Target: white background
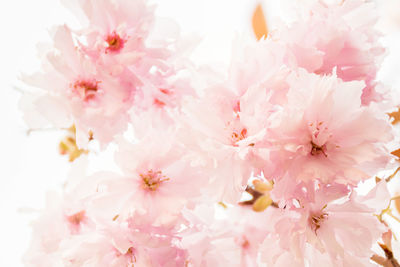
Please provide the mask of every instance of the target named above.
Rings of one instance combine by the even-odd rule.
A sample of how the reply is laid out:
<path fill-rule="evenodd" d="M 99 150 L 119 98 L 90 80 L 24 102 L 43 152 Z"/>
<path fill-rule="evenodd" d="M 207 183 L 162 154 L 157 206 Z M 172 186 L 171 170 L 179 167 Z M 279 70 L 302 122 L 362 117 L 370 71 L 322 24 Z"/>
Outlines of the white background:
<path fill-rule="evenodd" d="M 66 158 L 59 156 L 57 148 L 61 135 L 55 132 L 36 132 L 28 136 L 21 114 L 18 110 L 19 91 L 13 88 L 21 86 L 17 78 L 20 72 L 32 72 L 41 66 L 36 56 L 36 43 L 44 41 L 50 41 L 47 30 L 53 25 L 67 23 L 73 26 L 78 25 L 73 15 L 56 0 L 15 0 L 9 1 L 1 0 L 0 13 L 0 200 L 0 266 L 23 266 L 20 259 L 29 244 L 30 238 L 29 222 L 38 214 L 33 209 L 40 209 L 44 204 L 45 192 L 49 190 L 59 190 L 66 177 L 69 164 Z M 204 38 L 194 56 L 198 62 L 210 62 L 223 65 L 229 60 L 231 43 L 236 33 L 245 32 L 249 34 L 251 13 L 257 0 L 159 0 L 158 14 L 176 19 L 181 26 L 183 33 L 196 33 Z M 389 59 L 385 64 L 385 71 L 381 76 L 395 85 L 399 85 L 400 60 L 398 49 L 393 49 Z M 394 27 L 386 42 L 394 48 L 399 48 L 398 28 Z M 277 10 L 274 14 L 271 0 L 269 6 L 269 17 L 280 15 Z"/>

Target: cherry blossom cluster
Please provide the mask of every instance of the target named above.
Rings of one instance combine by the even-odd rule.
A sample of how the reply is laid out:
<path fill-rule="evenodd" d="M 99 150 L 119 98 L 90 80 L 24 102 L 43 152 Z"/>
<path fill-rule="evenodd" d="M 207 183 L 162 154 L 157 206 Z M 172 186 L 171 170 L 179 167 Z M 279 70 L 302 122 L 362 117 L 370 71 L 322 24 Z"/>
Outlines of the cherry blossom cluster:
<path fill-rule="evenodd" d="M 398 137 L 389 115 L 396 107 L 390 88 L 375 79 L 386 51 L 379 42 L 380 35 L 374 28 L 377 18 L 374 5 L 360 0 L 348 0 L 329 3 L 321 0 L 300 6 L 295 22 L 281 25 L 259 41 L 241 36 L 235 39 L 229 71 L 214 75 L 207 66 L 197 66 L 190 59 L 190 42 L 181 37 L 176 23 L 155 16 L 155 7 L 143 0 L 74 0 L 67 3 L 81 20 L 83 27 L 75 30 L 65 25 L 52 29 L 53 45 L 39 49 L 43 64 L 42 72 L 21 77 L 29 87 L 21 100 L 25 118 L 30 128 L 69 129 L 69 135 L 60 145 L 60 153 L 69 154 L 72 165 L 71 177 L 67 180 L 61 194 L 49 193 L 46 208 L 33 224 L 33 236 L 31 246 L 24 259 L 27 266 L 136 266 L 189 266 L 193 267 L 242 266 L 399 266 L 386 216 L 392 215 L 391 201 L 399 199 L 390 195 L 388 185 L 396 175 L 387 176 L 398 165 L 394 151 Z M 114 161 L 120 171 L 97 171 L 89 174 L 87 163 L 92 142 L 97 142 L 101 153 L 111 144 L 115 145 Z M 373 182 L 367 192 L 361 192 L 360 184 Z"/>

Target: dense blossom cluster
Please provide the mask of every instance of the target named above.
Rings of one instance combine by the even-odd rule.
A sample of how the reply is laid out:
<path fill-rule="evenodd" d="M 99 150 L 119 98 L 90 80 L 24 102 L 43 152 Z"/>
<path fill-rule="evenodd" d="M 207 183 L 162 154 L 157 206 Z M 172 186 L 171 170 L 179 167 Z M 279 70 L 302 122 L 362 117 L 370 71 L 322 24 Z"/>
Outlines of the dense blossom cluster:
<path fill-rule="evenodd" d="M 346 0 L 328 4 L 321 0 L 306 6 L 294 23 L 280 26 L 260 41 L 238 38 L 235 42 L 228 74 L 217 82 L 195 67 L 182 50 L 184 46 L 175 25 L 168 21 L 159 22 L 153 7 L 144 0 L 77 0 L 68 3 L 80 16 L 85 27 L 76 30 L 62 25 L 52 30 L 54 42 L 49 51 L 43 51 L 43 72 L 22 77 L 31 90 L 22 97 L 21 104 L 30 127 L 72 128 L 68 143 L 63 143 L 63 153 L 74 153 L 71 160 L 88 152 L 88 142 L 98 142 L 102 150 L 112 143 L 117 146 L 114 159 L 121 171 L 114 173 L 106 171 L 89 174 L 84 170 L 76 170 L 64 186 L 62 196 L 49 193 L 47 208 L 34 224 L 32 244 L 25 257 L 26 266 L 248 266 L 373 266 L 377 263 L 387 266 L 400 266 L 394 258 L 380 256 L 372 249 L 380 241 L 382 246 L 391 251 L 391 233 L 384 218 L 391 196 L 387 188 L 388 179 L 377 179 L 375 187 L 364 195 L 357 190 L 358 185 L 383 171 L 395 168 L 397 163 L 393 154 L 396 135 L 388 113 L 395 109 L 389 89 L 375 79 L 385 52 L 378 40 L 380 34 L 373 29 L 376 18 L 373 5 L 360 0 Z M 131 129 L 135 138 L 127 136 Z"/>

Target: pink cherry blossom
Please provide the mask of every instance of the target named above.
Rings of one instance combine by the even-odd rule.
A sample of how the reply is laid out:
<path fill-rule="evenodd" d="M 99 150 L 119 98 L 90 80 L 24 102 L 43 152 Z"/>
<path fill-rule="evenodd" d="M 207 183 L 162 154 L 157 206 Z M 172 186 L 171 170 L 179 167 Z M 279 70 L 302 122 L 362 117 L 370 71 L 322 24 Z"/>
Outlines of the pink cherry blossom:
<path fill-rule="evenodd" d="M 240 97 L 227 88 L 217 86 L 206 90 L 207 97 L 192 100 L 183 106 L 185 115 L 184 120 L 184 129 L 181 139 L 187 147 L 191 148 L 190 156 L 193 162 L 204 169 L 207 169 L 211 178 L 211 185 L 210 192 L 214 190 L 213 194 L 216 199 L 231 202 L 238 201 L 252 172 L 257 170 L 257 168 L 261 163 L 259 157 L 256 156 L 254 145 L 266 133 L 262 123 L 256 123 L 251 113 L 251 108 L 244 110 L 241 104 L 246 102 L 246 96 Z"/>
<path fill-rule="evenodd" d="M 88 141 L 89 131 L 103 145 L 113 141 L 115 136 L 124 133 L 130 121 L 129 111 L 134 109 L 133 113 L 140 113 L 145 110 L 156 111 L 162 110 L 163 118 L 168 116 L 168 109 L 179 107 L 181 99 L 186 94 L 194 95 L 194 90 L 187 79 L 180 74 L 179 61 L 188 61 L 176 55 L 172 56 L 173 47 L 178 41 L 178 37 L 169 38 L 158 36 L 166 42 L 155 42 L 155 36 L 151 34 L 154 9 L 141 0 L 125 1 L 79 1 L 79 6 L 84 12 L 89 22 L 88 28 L 72 31 L 66 26 L 60 26 L 54 32 L 54 48 L 46 53 L 43 68 L 45 72 L 23 77 L 24 81 L 30 85 L 42 89 L 32 95 L 28 93 L 21 103 L 34 102 L 25 108 L 40 114 L 42 120 L 27 118 L 33 128 L 51 126 L 67 128 L 74 124 L 77 130 L 77 142 L 80 147 L 85 147 Z"/>
<path fill-rule="evenodd" d="M 178 246 L 187 250 L 189 266 L 217 266 L 225 264 L 232 266 L 257 266 L 258 247 L 264 239 L 269 228 L 264 222 L 269 215 L 265 213 L 255 213 L 248 209 L 240 207 L 230 208 L 226 210 L 222 211 L 209 206 L 198 206 L 193 210 L 184 210 L 184 216 L 188 224 L 193 226 L 179 234 L 182 238 Z M 209 218 L 215 217 L 217 213 L 224 213 L 226 216 L 215 220 L 209 220 Z"/>
<path fill-rule="evenodd" d="M 325 186 L 321 186 L 316 190 L 315 202 L 304 202 L 300 201 L 300 207 L 289 210 L 283 210 L 275 222 L 275 229 L 279 236 L 279 243 L 282 248 L 290 252 L 292 258 L 301 263 L 309 261 L 312 266 L 318 263 L 317 258 L 309 257 L 307 255 L 310 246 L 321 253 L 330 257 L 330 266 L 336 266 L 338 265 L 349 266 L 353 263 L 359 263 L 367 264 L 372 253 L 371 248 L 374 242 L 380 237 L 383 227 L 378 220 L 373 214 L 373 210 L 355 200 L 355 194 L 351 194 L 349 198 L 342 201 L 334 201 L 339 196 L 335 193 L 331 195 L 332 187 Z M 263 256 L 268 257 L 268 254 Z"/>
<path fill-rule="evenodd" d="M 192 200 L 199 198 L 201 193 L 207 189 L 209 179 L 206 173 L 201 172 L 200 168 L 193 167 L 178 144 L 162 139 L 155 134 L 146 137 L 136 144 L 121 141 L 120 146 L 123 147 L 116 155 L 116 161 L 120 166 L 123 172 L 122 176 L 115 175 L 99 180 L 98 185 L 104 188 L 103 192 L 92 202 L 99 208 L 109 204 L 110 217 L 118 216 L 122 218 L 126 218 L 134 214 L 144 215 L 152 219 L 154 225 L 165 225 L 173 223 L 179 218 L 181 209 Z M 164 133 L 171 138 L 175 133 Z"/>
<path fill-rule="evenodd" d="M 361 0 L 345 0 L 331 4 L 327 4 L 322 1 L 318 1 L 306 10 L 303 17 L 285 30 L 273 31 L 271 37 L 278 40 L 288 47 L 288 53 L 292 58 L 294 64 L 317 74 L 331 74 L 335 68 L 338 77 L 346 81 L 360 80 L 365 82 L 362 97 L 362 103 L 366 105 L 373 101 L 381 101 L 385 95 L 380 86 L 375 80 L 379 65 L 382 61 L 385 49 L 378 41 L 380 34 L 373 28 L 377 20 L 376 6 L 372 3 L 366 3 Z"/>
<path fill-rule="evenodd" d="M 364 85 L 361 81 L 344 82 L 335 76 L 320 76 L 300 70 L 290 74 L 287 79 L 290 89 L 287 94 L 287 103 L 282 107 L 280 121 L 277 126 L 269 129 L 266 146 L 276 146 L 270 153 L 271 162 L 276 166 L 269 177 L 280 179 L 287 173 L 294 182 L 318 179 L 324 183 L 333 182 L 355 185 L 361 180 L 367 179 L 374 174 L 377 170 L 385 168 L 392 158 L 383 144 L 388 144 L 392 139 L 392 130 L 387 117 L 376 108 L 361 106 L 361 96 Z"/>
<path fill-rule="evenodd" d="M 142 227 L 138 228 L 133 224 L 128 222 L 126 223 L 111 223 L 107 225 L 98 225 L 98 228 L 94 231 L 80 235 L 74 236 L 66 242 L 63 243 L 62 250 L 62 258 L 67 266 L 137 266 L 143 267 L 150 266 L 184 266 L 185 258 L 183 251 L 171 245 L 171 237 L 163 235 L 164 236 L 157 235 L 157 231 L 153 232 L 155 230 L 148 227 Z"/>
<path fill-rule="evenodd" d="M 89 23 L 88 28 L 79 32 L 81 43 L 81 47 L 96 63 L 101 68 L 107 69 L 114 75 L 123 77 L 122 82 L 135 88 L 134 101 L 134 106 L 143 109 L 156 109 L 179 106 L 180 99 L 183 95 L 195 93 L 187 80 L 179 77 L 181 61 L 187 61 L 186 57 L 182 56 L 182 51 L 177 51 L 178 47 L 185 51 L 180 45 L 179 27 L 171 21 L 164 20 L 160 22 L 154 15 L 154 6 L 149 5 L 146 1 L 140 0 L 129 1 L 123 0 L 113 1 L 88 1 L 78 0 L 78 4 L 83 11 Z M 157 27 L 158 23 L 163 23 L 162 34 Z M 110 18 L 104 21 L 105 17 Z"/>
<path fill-rule="evenodd" d="M 87 211 L 87 206 L 85 202 L 72 195 L 67 195 L 62 198 L 56 193 L 48 193 L 46 201 L 46 207 L 39 219 L 33 223 L 33 238 L 28 253 L 25 254 L 24 260 L 27 266 L 39 266 L 44 265 L 55 266 L 59 266 L 62 260 L 60 257 L 60 247 L 64 241 L 74 236 L 78 235 L 90 230 L 94 226 L 94 222 L 90 217 L 90 212 Z"/>
<path fill-rule="evenodd" d="M 97 68 L 95 64 L 77 47 L 72 34 L 67 26 L 61 26 L 56 29 L 54 37 L 54 50 L 47 53 L 43 73 L 38 73 L 23 79 L 30 84 L 43 90 L 38 94 L 34 103 L 40 113 L 50 125 L 67 128 L 75 124 L 77 131 L 77 142 L 83 147 L 89 140 L 89 132 L 92 131 L 95 138 L 104 143 L 111 141 L 114 135 L 121 132 L 126 128 L 128 117 L 126 113 L 130 106 L 132 88 L 119 85 L 120 80 L 107 74 L 106 70 Z"/>

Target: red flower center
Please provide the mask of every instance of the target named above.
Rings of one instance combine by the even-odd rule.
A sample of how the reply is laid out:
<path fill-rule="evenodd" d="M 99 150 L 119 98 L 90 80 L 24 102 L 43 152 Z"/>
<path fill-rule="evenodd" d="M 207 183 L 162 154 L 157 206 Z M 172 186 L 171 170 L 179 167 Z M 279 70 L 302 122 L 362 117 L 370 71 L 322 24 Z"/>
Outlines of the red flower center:
<path fill-rule="evenodd" d="M 124 46 L 125 41 L 114 31 L 114 32 L 107 36 L 106 41 L 108 46 L 106 50 L 106 52 L 111 52 L 116 53 L 120 51 Z"/>
<path fill-rule="evenodd" d="M 85 101 L 86 101 L 90 100 L 94 98 L 98 90 L 98 85 L 100 82 L 93 80 L 80 80 L 82 81 L 77 81 L 73 86 L 74 89 L 77 94 Z"/>

